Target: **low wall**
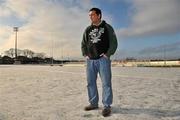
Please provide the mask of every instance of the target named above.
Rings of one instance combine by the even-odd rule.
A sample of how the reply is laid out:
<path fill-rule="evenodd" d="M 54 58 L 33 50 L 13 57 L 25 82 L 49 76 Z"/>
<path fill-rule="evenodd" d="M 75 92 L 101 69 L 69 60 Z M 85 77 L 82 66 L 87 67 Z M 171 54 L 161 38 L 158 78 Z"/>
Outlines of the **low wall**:
<path fill-rule="evenodd" d="M 127 66 L 131 67 L 135 66 L 136 67 L 137 66 L 139 67 L 148 66 L 146 67 L 151 66 L 155 66 L 153 67 L 160 66 L 173 66 L 177 67 L 175 66 L 180 67 L 180 61 L 144 61 L 142 62 L 131 62 L 117 63 L 113 63 L 114 66 Z"/>

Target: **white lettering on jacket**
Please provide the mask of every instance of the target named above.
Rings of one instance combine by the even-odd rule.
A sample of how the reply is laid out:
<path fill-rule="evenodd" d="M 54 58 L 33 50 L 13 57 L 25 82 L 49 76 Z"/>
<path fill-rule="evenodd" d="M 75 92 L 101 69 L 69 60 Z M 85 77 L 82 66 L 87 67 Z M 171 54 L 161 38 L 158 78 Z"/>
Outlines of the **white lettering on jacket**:
<path fill-rule="evenodd" d="M 90 37 L 90 41 L 93 43 L 97 43 L 102 40 L 100 38 L 102 34 L 103 32 L 104 34 L 104 28 L 99 28 L 99 31 L 98 28 L 94 28 L 96 29 L 91 29 L 93 30 L 89 33 Z"/>

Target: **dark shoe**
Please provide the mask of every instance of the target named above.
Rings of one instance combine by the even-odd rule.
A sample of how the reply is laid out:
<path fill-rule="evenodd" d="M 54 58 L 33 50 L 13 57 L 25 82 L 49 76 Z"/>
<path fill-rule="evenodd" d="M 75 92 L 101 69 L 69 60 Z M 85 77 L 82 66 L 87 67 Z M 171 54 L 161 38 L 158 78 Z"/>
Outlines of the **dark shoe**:
<path fill-rule="evenodd" d="M 94 106 L 90 104 L 90 105 L 87 106 L 83 109 L 86 111 L 88 111 L 98 109 L 98 106 Z"/>
<path fill-rule="evenodd" d="M 110 116 L 111 112 L 111 107 L 106 107 L 108 108 L 104 108 L 102 111 L 102 115 L 105 117 Z"/>

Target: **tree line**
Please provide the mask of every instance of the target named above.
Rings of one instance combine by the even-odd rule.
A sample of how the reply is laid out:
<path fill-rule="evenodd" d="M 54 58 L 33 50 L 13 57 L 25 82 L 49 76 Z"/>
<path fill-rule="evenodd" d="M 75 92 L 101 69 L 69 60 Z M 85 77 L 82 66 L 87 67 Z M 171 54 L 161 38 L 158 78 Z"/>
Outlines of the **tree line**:
<path fill-rule="evenodd" d="M 44 53 L 35 53 L 34 51 L 27 49 L 21 50 L 19 49 L 17 50 L 18 56 L 23 56 L 29 58 L 37 57 L 41 58 L 45 58 L 46 54 Z M 15 57 L 15 49 L 14 48 L 10 48 L 9 50 L 4 51 L 4 56 L 7 56 L 12 58 Z"/>
<path fill-rule="evenodd" d="M 4 51 L 3 55 L 0 56 L 0 64 L 13 64 L 15 61 L 16 60 L 20 61 L 21 64 L 37 64 L 50 63 L 54 62 L 54 63 L 58 62 L 52 58 L 50 58 L 46 57 L 46 54 L 44 53 L 37 53 L 31 50 L 27 49 L 22 50 L 18 49 L 17 51 L 18 55 L 16 59 L 15 56 L 15 50 L 14 48 L 10 48 L 9 50 Z"/>

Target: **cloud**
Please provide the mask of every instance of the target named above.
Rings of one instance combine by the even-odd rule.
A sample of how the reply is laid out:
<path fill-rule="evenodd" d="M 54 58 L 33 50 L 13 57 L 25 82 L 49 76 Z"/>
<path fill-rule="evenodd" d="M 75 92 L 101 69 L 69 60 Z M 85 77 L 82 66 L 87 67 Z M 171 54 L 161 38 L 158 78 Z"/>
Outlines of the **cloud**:
<path fill-rule="evenodd" d="M 3 50 L 7 50 L 7 46 L 5 45 L 8 40 L 9 39 L 13 39 L 9 37 L 12 35 L 12 28 L 8 26 L 4 26 L 0 25 L 0 29 L 1 27 L 0 32 L 0 46 L 1 44 L 0 50 L 0 54 L 1 54 L 5 51 Z"/>
<path fill-rule="evenodd" d="M 179 58 L 180 57 L 179 53 L 180 49 L 180 42 L 175 42 L 177 43 L 172 43 L 167 45 L 163 45 L 155 47 L 151 47 L 143 49 L 144 50 L 139 51 L 139 55 L 145 56 L 149 56 L 149 58 L 152 54 L 155 58 L 155 56 L 160 58 L 161 57 L 175 58 Z M 178 57 L 177 55 L 178 55 L 179 55 Z"/>
<path fill-rule="evenodd" d="M 132 3 L 132 9 L 129 11 L 133 13 L 131 23 L 129 27 L 120 29 L 118 31 L 119 36 L 122 37 L 135 37 L 150 36 L 155 35 L 174 34 L 179 33 L 180 29 L 180 21 L 179 23 L 180 17 L 180 7 L 179 9 L 180 1 L 178 0 L 149 0 L 151 1 L 145 0 L 127 0 L 127 1 Z"/>
<path fill-rule="evenodd" d="M 0 14 L 0 17 L 6 17 L 11 15 L 11 11 L 7 8 L 2 6 L 1 8 L 0 6 L 0 12 L 1 10 Z"/>
<path fill-rule="evenodd" d="M 71 57 L 75 58 L 81 56 L 80 44 L 82 39 L 82 35 L 85 28 L 89 24 L 88 15 L 88 9 L 90 5 L 90 0 L 78 0 L 80 1 L 72 0 L 67 1 L 49 0 L 21 0 L 17 1 L 11 0 L 7 0 L 4 4 L 4 8 L 0 4 L 0 9 L 8 9 L 11 13 L 7 14 L 10 16 L 13 12 L 18 19 L 26 21 L 19 29 L 18 34 L 18 49 L 28 49 L 32 50 L 36 52 L 42 52 L 47 53 L 50 57 L 52 54 L 53 49 L 53 54 L 55 58 L 59 58 L 63 55 L 65 57 Z M 6 39 L 1 37 L 0 41 L 5 41 L 1 46 L 4 51 L 14 46 L 14 32 L 9 32 L 12 34 L 8 34 L 8 38 L 6 35 Z M 13 29 L 8 27 L 9 31 Z M 0 31 L 0 34 L 5 34 Z M 68 9 L 66 8 L 68 4 Z"/>

